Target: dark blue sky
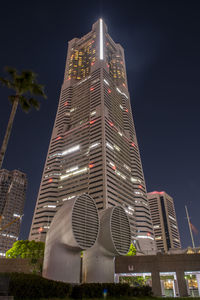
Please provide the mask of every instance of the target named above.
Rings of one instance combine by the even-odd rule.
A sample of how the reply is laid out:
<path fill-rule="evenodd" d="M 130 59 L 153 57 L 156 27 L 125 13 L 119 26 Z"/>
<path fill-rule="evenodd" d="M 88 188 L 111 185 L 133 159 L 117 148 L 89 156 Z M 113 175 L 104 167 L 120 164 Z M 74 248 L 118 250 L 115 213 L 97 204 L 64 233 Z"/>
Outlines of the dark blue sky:
<path fill-rule="evenodd" d="M 48 99 L 43 101 L 40 111 L 27 114 L 18 109 L 11 138 L 3 167 L 11 170 L 17 168 L 27 173 L 28 177 L 28 187 L 24 218 L 22 223 L 21 238 L 27 238 L 29 231 L 49 142 L 57 107 L 60 89 L 63 78 L 68 41 L 75 37 L 80 37 L 90 31 L 92 25 L 99 17 L 103 18 L 113 39 L 124 47 L 125 51 L 128 79 L 134 117 L 147 187 L 148 191 L 159 190 L 164 190 L 174 198 L 182 242 L 184 248 L 190 244 L 189 232 L 185 216 L 184 205 L 187 204 L 194 225 L 200 230 L 200 200 L 199 196 L 200 176 L 200 143 L 199 139 L 200 123 L 200 81 L 199 77 L 200 67 L 200 3 L 196 1 L 156 1 L 152 0 L 106 1 L 65 1 L 61 0 L 53 1 L 37 1 L 9 0 L 1 4 L 0 17 L 0 75 L 3 76 L 3 69 L 5 65 L 13 66 L 19 69 L 31 69 L 39 74 L 39 81 L 45 85 Z M 2 141 L 11 107 L 7 99 L 9 92 L 4 88 L 0 87 L 0 144 Z M 200 232 L 195 238 L 196 244 L 200 246 Z"/>

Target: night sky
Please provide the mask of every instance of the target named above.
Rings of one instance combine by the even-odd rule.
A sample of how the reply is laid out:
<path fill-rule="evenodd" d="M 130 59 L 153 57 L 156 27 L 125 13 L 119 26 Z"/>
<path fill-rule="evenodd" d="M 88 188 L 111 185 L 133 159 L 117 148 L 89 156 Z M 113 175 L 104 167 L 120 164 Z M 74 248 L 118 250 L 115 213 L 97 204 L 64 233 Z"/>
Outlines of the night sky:
<path fill-rule="evenodd" d="M 18 109 L 3 167 L 10 170 L 19 169 L 28 175 L 28 186 L 25 210 L 20 237 L 24 239 L 28 237 L 31 222 L 57 108 L 60 90 L 63 78 L 68 41 L 75 37 L 80 37 L 90 31 L 92 24 L 101 16 L 107 24 L 109 33 L 113 39 L 124 47 L 130 95 L 147 188 L 148 191 L 167 191 L 174 199 L 183 248 L 191 244 L 184 207 L 187 203 L 192 222 L 200 231 L 200 197 L 199 193 L 200 179 L 200 143 L 199 139 L 200 119 L 200 2 L 195 0 L 191 1 L 156 1 L 150 0 L 108 1 L 69 1 L 65 0 L 49 1 L 44 0 L 36 1 L 9 0 L 1 3 L 0 16 L 0 76 L 4 76 L 3 69 L 6 65 L 15 67 L 20 70 L 25 69 L 30 69 L 39 74 L 39 81 L 46 86 L 47 100 L 42 100 L 40 112 L 34 111 L 27 114 Z M 0 144 L 5 131 L 11 107 L 8 101 L 8 96 L 10 92 L 0 86 Z M 200 245 L 200 232 L 195 236 L 196 245 Z"/>

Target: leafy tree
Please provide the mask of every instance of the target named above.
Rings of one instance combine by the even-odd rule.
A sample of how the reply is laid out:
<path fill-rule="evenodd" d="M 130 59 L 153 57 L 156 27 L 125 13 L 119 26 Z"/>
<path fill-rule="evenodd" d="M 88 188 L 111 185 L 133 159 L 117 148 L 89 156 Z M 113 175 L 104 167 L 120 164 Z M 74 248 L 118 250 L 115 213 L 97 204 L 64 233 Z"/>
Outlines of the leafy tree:
<path fill-rule="evenodd" d="M 6 253 L 6 258 L 25 258 L 38 259 L 43 258 L 44 254 L 44 250 L 45 244 L 42 242 L 37 242 L 33 240 L 32 241 L 26 240 L 19 240 L 14 243 L 11 249 L 9 249 Z"/>
<path fill-rule="evenodd" d="M 129 252 L 125 255 L 128 256 L 132 256 L 136 255 L 136 249 L 133 244 L 132 242 L 129 250 Z"/>
<path fill-rule="evenodd" d="M 30 263 L 34 268 L 33 272 L 36 273 L 40 273 L 42 270 L 42 263 L 44 255 L 44 253 L 45 243 L 41 242 L 32 241 L 26 240 L 19 240 L 14 243 L 11 249 L 9 249 L 6 253 L 6 258 L 24 258 L 29 259 Z"/>
<path fill-rule="evenodd" d="M 46 98 L 44 91 L 44 85 L 38 84 L 37 80 L 37 76 L 34 72 L 26 70 L 22 71 L 19 75 L 16 69 L 9 67 L 5 68 L 9 76 L 8 78 L 4 78 L 0 77 L 0 83 L 10 89 L 14 90 L 15 94 L 8 97 L 12 104 L 12 108 L 5 135 L 3 141 L 0 151 L 0 169 L 1 169 L 8 143 L 12 128 L 14 120 L 18 105 L 20 105 L 24 112 L 29 112 L 32 108 L 39 109 L 40 103 L 33 96 L 43 96 L 41 97 Z"/>

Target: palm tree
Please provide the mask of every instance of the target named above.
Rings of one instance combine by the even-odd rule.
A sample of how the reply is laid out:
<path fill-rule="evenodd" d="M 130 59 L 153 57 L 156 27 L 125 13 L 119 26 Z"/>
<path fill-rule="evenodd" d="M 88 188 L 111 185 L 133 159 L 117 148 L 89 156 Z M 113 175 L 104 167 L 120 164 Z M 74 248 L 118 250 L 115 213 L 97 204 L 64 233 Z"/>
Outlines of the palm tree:
<path fill-rule="evenodd" d="M 37 74 L 31 71 L 22 71 L 20 75 L 15 68 L 7 67 L 5 68 L 10 78 L 0 78 L 0 83 L 10 89 L 14 90 L 16 94 L 8 96 L 12 104 L 12 108 L 5 135 L 3 141 L 0 151 L 0 169 L 1 169 L 8 143 L 12 128 L 14 120 L 18 105 L 20 105 L 24 112 L 29 112 L 33 108 L 39 110 L 40 104 L 33 96 L 43 96 L 41 97 L 46 98 L 44 91 L 44 86 L 37 83 Z"/>

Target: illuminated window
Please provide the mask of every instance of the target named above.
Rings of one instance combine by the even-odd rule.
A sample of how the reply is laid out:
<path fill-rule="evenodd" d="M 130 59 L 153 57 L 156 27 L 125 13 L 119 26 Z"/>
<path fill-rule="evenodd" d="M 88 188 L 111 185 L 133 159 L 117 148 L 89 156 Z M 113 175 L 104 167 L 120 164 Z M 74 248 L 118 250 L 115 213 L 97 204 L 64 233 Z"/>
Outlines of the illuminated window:
<path fill-rule="evenodd" d="M 120 152 L 120 148 L 116 145 L 115 144 L 113 145 L 116 150 Z"/>
<path fill-rule="evenodd" d="M 105 78 L 104 81 L 109 87 L 109 84 L 107 80 Z"/>
<path fill-rule="evenodd" d="M 83 168 L 82 168 L 72 172 L 65 175 L 60 176 L 60 180 L 66 179 L 66 178 L 75 176 L 79 175 L 83 173 L 85 173 L 89 170 L 87 169 L 89 168 L 85 167 Z"/>
<path fill-rule="evenodd" d="M 62 152 L 62 156 L 72 153 L 79 150 L 80 149 L 80 145 L 75 145 L 77 146 L 74 146 Z"/>
<path fill-rule="evenodd" d="M 111 144 L 107 142 L 106 141 L 106 145 L 109 149 L 114 150 L 113 146 Z"/>

